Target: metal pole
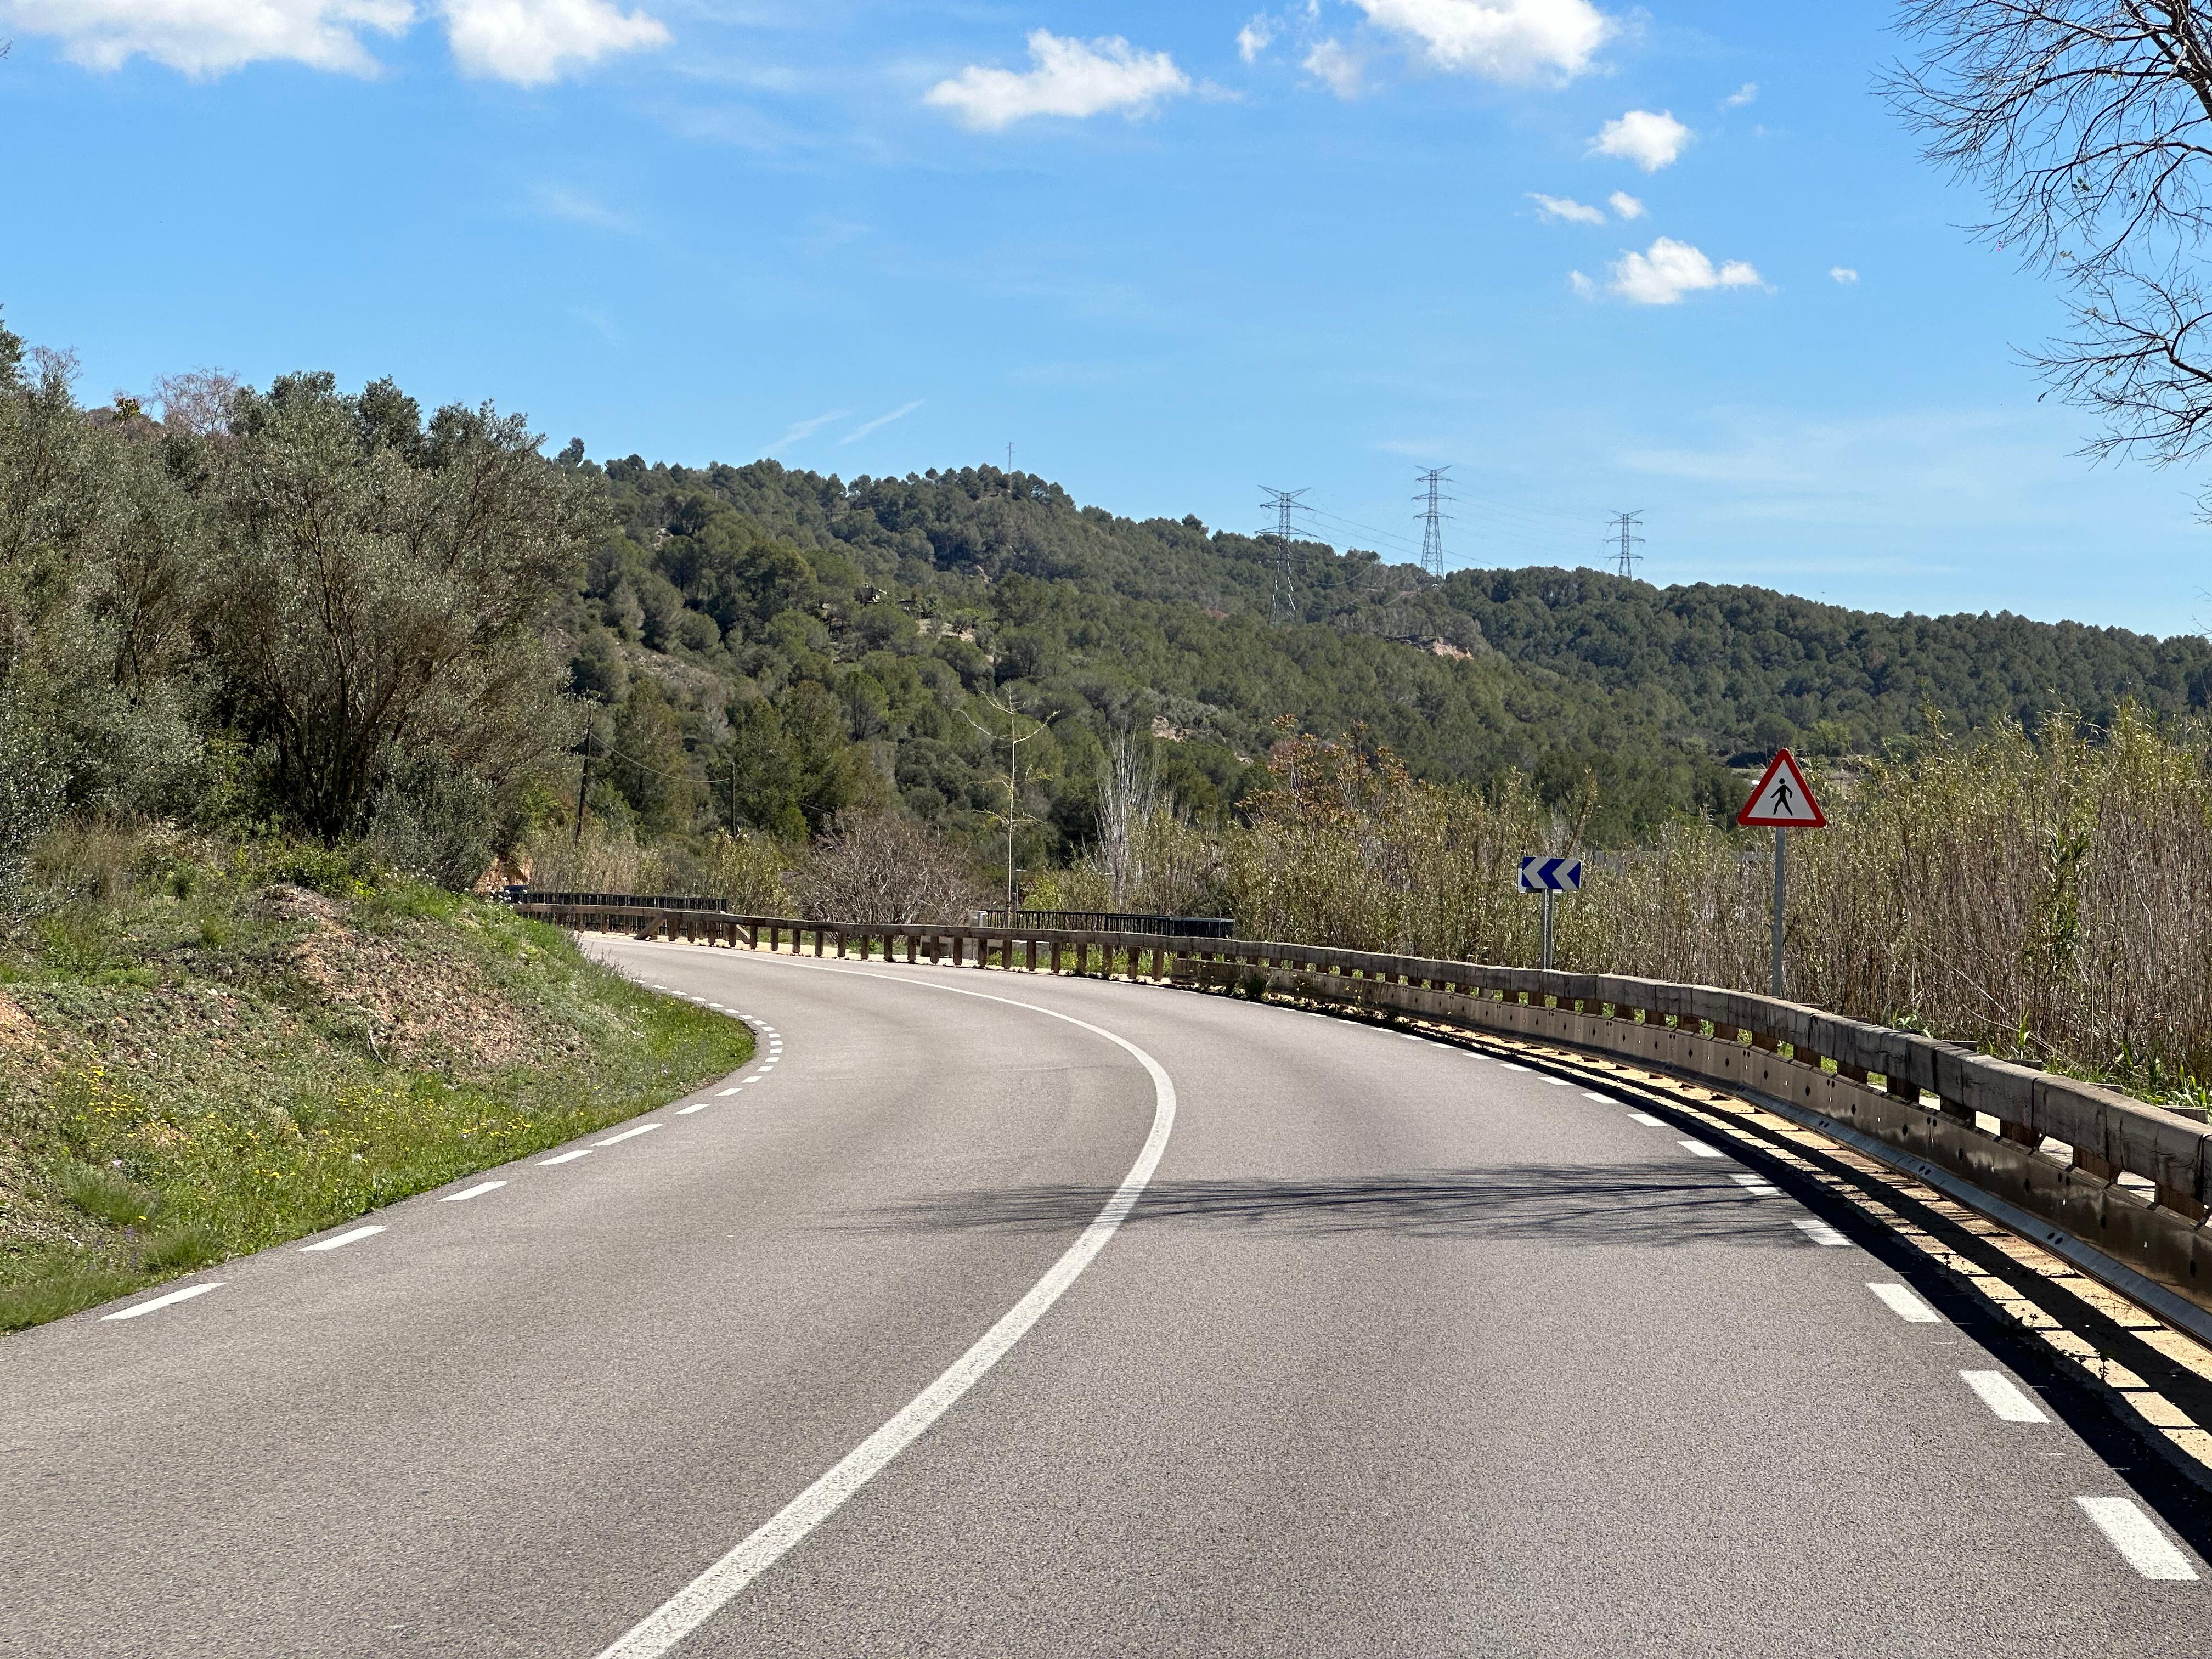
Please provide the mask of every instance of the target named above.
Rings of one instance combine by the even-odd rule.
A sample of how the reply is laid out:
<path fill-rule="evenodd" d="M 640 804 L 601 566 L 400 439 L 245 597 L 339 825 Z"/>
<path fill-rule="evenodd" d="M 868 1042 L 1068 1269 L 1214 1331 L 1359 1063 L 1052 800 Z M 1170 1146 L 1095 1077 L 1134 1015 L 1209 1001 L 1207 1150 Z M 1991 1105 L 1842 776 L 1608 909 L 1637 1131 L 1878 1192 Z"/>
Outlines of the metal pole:
<path fill-rule="evenodd" d="M 1548 888 L 1542 892 L 1541 951 L 1541 968 L 1547 971 L 1552 970 L 1553 960 L 1553 892 Z"/>
<path fill-rule="evenodd" d="M 1784 996 L 1784 951 L 1786 880 L 1786 829 L 1778 825 L 1775 829 L 1774 879 L 1771 925 L 1771 995 L 1778 1000 Z"/>

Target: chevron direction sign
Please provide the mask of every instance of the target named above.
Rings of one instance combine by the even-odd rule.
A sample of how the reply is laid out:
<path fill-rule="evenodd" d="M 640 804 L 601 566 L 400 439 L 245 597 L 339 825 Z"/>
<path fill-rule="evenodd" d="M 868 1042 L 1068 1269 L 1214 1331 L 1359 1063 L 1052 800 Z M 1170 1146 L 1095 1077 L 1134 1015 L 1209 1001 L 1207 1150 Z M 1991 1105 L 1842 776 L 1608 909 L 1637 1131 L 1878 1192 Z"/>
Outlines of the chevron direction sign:
<path fill-rule="evenodd" d="M 1560 857 L 1523 856 L 1519 862 L 1519 889 L 1525 892 L 1566 892 L 1579 891 L 1583 869 L 1580 860 Z"/>

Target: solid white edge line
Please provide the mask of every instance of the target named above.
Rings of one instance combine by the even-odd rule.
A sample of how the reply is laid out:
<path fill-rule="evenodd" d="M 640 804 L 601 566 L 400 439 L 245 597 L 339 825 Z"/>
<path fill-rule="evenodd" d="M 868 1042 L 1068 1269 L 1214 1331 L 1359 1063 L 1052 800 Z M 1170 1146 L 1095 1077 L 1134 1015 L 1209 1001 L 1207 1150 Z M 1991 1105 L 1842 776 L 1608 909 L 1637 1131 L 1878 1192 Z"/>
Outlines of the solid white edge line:
<path fill-rule="evenodd" d="M 2030 1424 L 2048 1422 L 2048 1417 L 2012 1380 L 1998 1370 L 1960 1370 L 1960 1376 L 1998 1419 L 2008 1422 Z"/>
<path fill-rule="evenodd" d="M 187 1286 L 100 1316 L 101 1322 L 131 1319 L 198 1297 L 221 1286 L 228 1281 L 207 1281 Z"/>
<path fill-rule="evenodd" d="M 638 1126 L 592 1144 L 594 1148 L 605 1148 L 653 1132 L 664 1126 L 656 1122 Z"/>
<path fill-rule="evenodd" d="M 507 1183 L 502 1180 L 491 1180 L 482 1182 L 459 1192 L 446 1195 L 438 1201 L 443 1202 L 463 1201 L 474 1199 L 504 1187 Z"/>
<path fill-rule="evenodd" d="M 2132 1500 L 2124 1497 L 2076 1497 L 2075 1502 L 2140 1577 L 2152 1580 L 2194 1581 L 2200 1577 L 2190 1562 Z"/>
<path fill-rule="evenodd" d="M 1904 1285 L 1893 1282 L 1868 1282 L 1867 1288 L 1893 1312 L 1909 1322 L 1929 1324 L 1941 1322 L 1941 1316 L 1935 1310 Z"/>
<path fill-rule="evenodd" d="M 1125 1050 L 1142 1065 L 1155 1087 L 1155 1115 L 1146 1139 L 1120 1186 L 1082 1234 L 1023 1297 L 926 1389 L 780 1511 L 598 1656 L 598 1659 L 659 1659 L 815 1529 L 940 1418 L 1005 1356 L 1067 1290 L 1115 1233 L 1152 1178 L 1172 1131 L 1177 1105 L 1175 1086 L 1163 1066 L 1142 1048 L 1103 1027 L 1040 1006 L 902 975 L 823 966 L 814 970 L 848 973 L 979 998 L 1036 1012 L 1087 1030 Z"/>
<path fill-rule="evenodd" d="M 354 1228 L 332 1237 L 300 1248 L 301 1253 L 319 1252 L 337 1249 L 387 1231 L 384 1225 L 377 1224 Z"/>

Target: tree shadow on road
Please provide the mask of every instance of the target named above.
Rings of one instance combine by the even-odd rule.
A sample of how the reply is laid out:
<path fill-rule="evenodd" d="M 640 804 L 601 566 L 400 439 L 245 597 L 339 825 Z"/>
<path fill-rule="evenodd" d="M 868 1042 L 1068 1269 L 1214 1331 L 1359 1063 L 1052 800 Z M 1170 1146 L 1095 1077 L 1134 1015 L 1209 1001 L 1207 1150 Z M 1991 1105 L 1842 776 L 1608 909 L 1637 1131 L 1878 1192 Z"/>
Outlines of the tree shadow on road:
<path fill-rule="evenodd" d="M 1544 1240 L 1567 1244 L 1804 1244 L 1788 1218 L 1802 1212 L 1778 1198 L 1754 1198 L 1735 1185 L 1686 1177 L 1679 1168 L 1656 1164 L 1590 1170 L 1530 1166 L 1447 1170 L 1298 1180 L 1261 1177 L 1153 1182 L 1124 1224 L 1304 1235 L 1372 1234 Z M 1115 1188 L 1085 1184 L 1051 1184 L 968 1190 L 849 1214 L 838 1225 L 860 1231 L 938 1232 L 974 1230 L 1037 1233 L 1079 1230 L 1099 1215 Z"/>

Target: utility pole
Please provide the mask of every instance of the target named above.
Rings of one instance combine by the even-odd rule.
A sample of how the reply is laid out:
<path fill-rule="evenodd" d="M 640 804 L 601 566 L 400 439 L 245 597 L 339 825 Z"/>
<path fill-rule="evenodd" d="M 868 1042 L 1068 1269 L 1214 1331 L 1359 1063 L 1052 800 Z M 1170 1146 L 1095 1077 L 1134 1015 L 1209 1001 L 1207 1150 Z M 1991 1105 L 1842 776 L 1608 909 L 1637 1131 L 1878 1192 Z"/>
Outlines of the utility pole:
<path fill-rule="evenodd" d="M 1297 610 L 1294 580 L 1291 560 L 1292 538 L 1296 532 L 1293 514 L 1310 510 L 1299 506 L 1299 500 L 1309 489 L 1283 490 L 1260 485 L 1268 509 L 1275 514 L 1275 523 L 1262 532 L 1262 537 L 1274 541 L 1276 555 L 1270 618 L 1276 623 L 1296 618 Z"/>
<path fill-rule="evenodd" d="M 577 812 L 572 846 L 580 847 L 588 793 L 592 753 L 592 733 L 588 725 L 585 734 L 581 777 L 580 784 Z"/>
<path fill-rule="evenodd" d="M 1009 766 L 1006 780 L 1008 796 L 1006 812 L 989 815 L 1003 819 L 1006 837 L 1006 905 L 1010 916 L 1018 907 L 1016 866 L 1016 836 L 1018 828 L 1038 821 L 1020 811 L 1018 791 L 1018 747 L 1045 732 L 1050 722 L 1049 717 L 1041 720 L 1021 714 L 1010 696 L 982 695 L 987 706 L 1006 719 Z M 963 711 L 964 717 L 996 744 L 997 732 Z M 1018 723 L 1025 718 L 1036 721 L 1032 730 L 1026 733 L 1018 732 Z"/>
<path fill-rule="evenodd" d="M 1425 501 L 1424 532 L 1419 565 L 1427 574 L 1441 579 L 1443 574 L 1443 548 L 1440 524 L 1449 516 L 1440 513 L 1440 503 L 1456 499 L 1440 494 L 1440 488 L 1449 467 L 1425 470 L 1416 476 L 1426 492 L 1413 498 L 1418 503 Z"/>
<path fill-rule="evenodd" d="M 1633 552 L 1633 547 L 1643 543 L 1645 538 L 1632 532 L 1640 526 L 1641 508 L 1617 514 L 1611 521 L 1606 539 L 1608 544 L 1617 546 L 1618 574 L 1624 578 L 1633 578 L 1635 563 L 1643 556 Z"/>

